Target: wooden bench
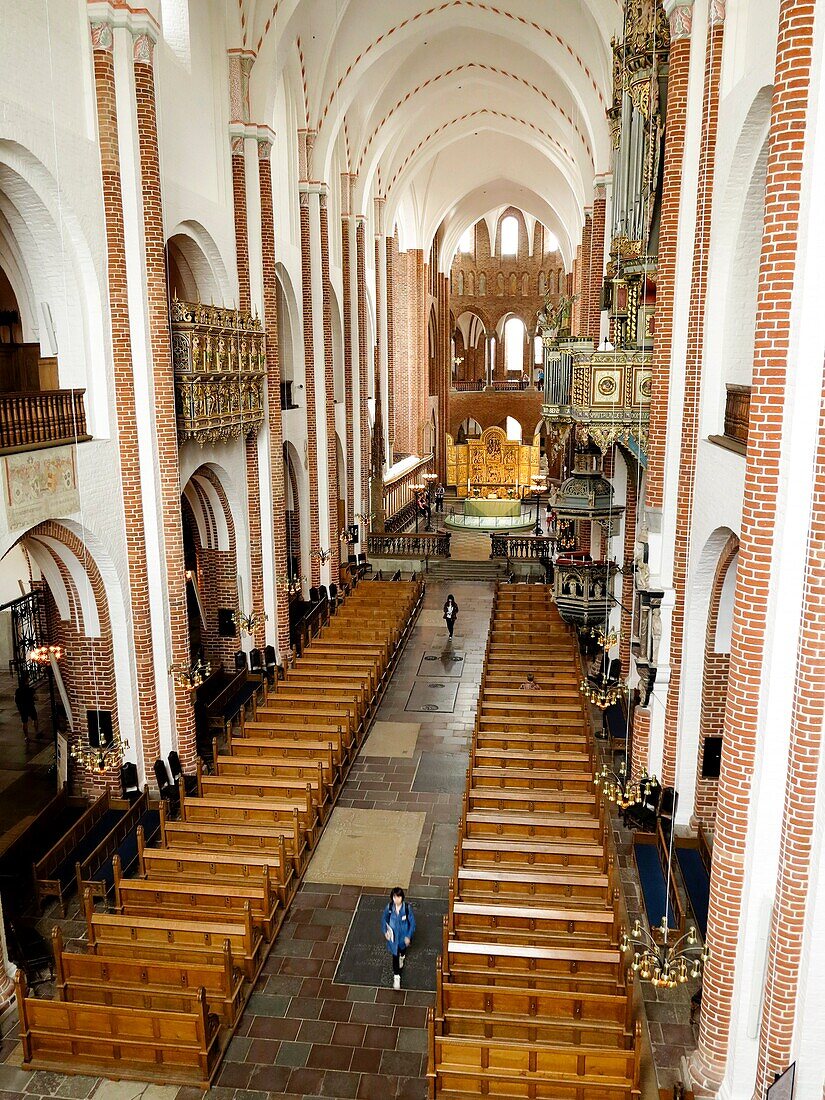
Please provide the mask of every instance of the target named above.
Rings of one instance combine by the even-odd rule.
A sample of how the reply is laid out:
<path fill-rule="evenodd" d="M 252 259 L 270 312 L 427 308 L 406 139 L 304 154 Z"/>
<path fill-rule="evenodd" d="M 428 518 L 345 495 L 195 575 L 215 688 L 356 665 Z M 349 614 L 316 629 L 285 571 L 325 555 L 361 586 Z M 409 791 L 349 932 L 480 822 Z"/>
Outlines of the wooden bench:
<path fill-rule="evenodd" d="M 55 966 L 55 996 L 59 1000 L 167 1010 L 178 1000 L 173 1010 L 183 1007 L 188 1010 L 197 998 L 200 986 L 204 989 L 209 1011 L 221 1016 L 225 1026 L 233 1027 L 239 1019 L 243 1006 L 242 992 L 244 984 L 244 974 L 234 966 L 229 942 L 225 943 L 222 964 L 212 965 L 157 960 L 148 956 L 141 958 L 126 958 L 86 952 L 69 952 L 64 949 L 61 931 L 55 927 L 52 938 Z"/>
<path fill-rule="evenodd" d="M 515 869 L 534 868 L 563 868 L 605 871 L 610 856 L 602 843 L 581 843 L 573 846 L 567 840 L 545 841 L 508 839 L 506 844 L 496 837 L 476 838 L 461 836 L 459 842 L 463 860 L 467 866 L 484 866 L 499 865 Z"/>
<path fill-rule="evenodd" d="M 33 868 L 76 823 L 89 807 L 89 800 L 84 797 L 70 795 L 68 786 L 64 784 L 59 792 L 53 796 L 27 826 L 9 845 L 0 857 L 0 884 L 4 891 L 3 905 L 7 916 L 11 915 L 16 907 L 22 907 L 26 899 L 23 895 L 34 889 Z"/>
<path fill-rule="evenodd" d="M 598 948 L 617 945 L 619 941 L 619 918 L 612 908 L 578 907 L 572 903 L 563 906 L 532 902 L 527 904 L 507 903 L 501 898 L 490 904 L 473 900 L 456 900 L 451 887 L 448 926 L 452 937 L 464 941 L 488 942 L 492 935 L 498 943 L 518 943 L 548 946 L 567 944 L 574 935 L 577 943 L 589 948 Z"/>
<path fill-rule="evenodd" d="M 533 867 L 528 871 L 507 869 L 499 863 L 489 867 L 457 866 L 455 878 L 457 896 L 466 899 L 493 901 L 526 901 L 531 899 L 546 903 L 556 900 L 569 899 L 579 905 L 605 906 L 612 901 L 614 887 L 612 867 L 606 872 L 572 873 L 569 868 L 539 871 Z"/>
<path fill-rule="evenodd" d="M 200 987 L 192 1012 L 161 1011 L 130 1006 L 102 1005 L 66 1000 L 48 1000 L 28 996 L 24 976 L 18 970 L 15 983 L 24 1069 L 55 1069 L 93 1076 L 117 1075 L 124 1078 L 209 1087 L 220 1057 L 218 1018 L 207 1013 L 205 990 Z"/>
<path fill-rule="evenodd" d="M 448 939 L 442 955 L 443 979 L 464 984 L 497 985 L 564 990 L 574 992 L 586 991 L 622 995 L 626 993 L 626 969 L 621 951 L 613 949 L 582 950 L 569 945 L 565 947 L 541 947 Z"/>
<path fill-rule="evenodd" d="M 98 953 L 132 957 L 148 953 L 154 958 L 181 962 L 187 958 L 215 965 L 222 962 L 225 944 L 228 940 L 233 957 L 249 981 L 255 981 L 263 961 L 263 937 L 254 928 L 250 904 L 246 902 L 243 911 L 231 920 L 191 920 L 94 912 L 91 894 L 86 894 L 84 900 L 89 945 Z"/>
<path fill-rule="evenodd" d="M 62 915 L 66 916 L 66 900 L 76 885 L 76 867 L 78 862 L 82 863 L 115 828 L 130 811 L 131 807 L 128 801 L 113 798 L 108 792 L 104 792 L 95 801 L 77 820 L 58 842 L 34 865 L 34 876 L 37 902 L 40 907 L 46 898 L 53 897 L 59 899 Z"/>
<path fill-rule="evenodd" d="M 137 849 L 136 832 L 142 822 L 149 824 L 148 813 L 155 824 L 151 841 L 155 841 L 159 827 L 159 811 L 151 807 L 147 787 L 131 808 L 111 831 L 82 863 L 76 863 L 76 883 L 79 897 L 83 896 L 85 889 L 89 888 L 94 896 L 105 897 L 113 885 L 112 860 L 128 839 L 134 843 L 134 859 L 137 860 Z M 127 866 L 126 873 L 130 872 L 132 868 Z"/>

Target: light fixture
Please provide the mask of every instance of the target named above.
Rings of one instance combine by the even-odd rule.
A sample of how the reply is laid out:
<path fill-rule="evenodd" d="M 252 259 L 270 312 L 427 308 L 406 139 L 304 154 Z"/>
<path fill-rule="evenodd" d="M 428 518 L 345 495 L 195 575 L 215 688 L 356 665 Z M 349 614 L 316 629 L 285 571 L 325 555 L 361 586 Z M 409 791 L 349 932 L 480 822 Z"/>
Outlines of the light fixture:
<path fill-rule="evenodd" d="M 291 577 L 287 574 L 281 573 L 276 576 L 276 583 L 278 587 L 286 588 L 290 596 L 300 593 L 302 590 L 302 584 L 306 581 L 306 577 L 302 576 Z"/>
<path fill-rule="evenodd" d="M 188 690 L 193 691 L 202 684 L 211 672 L 211 665 L 199 658 L 187 665 L 170 665 L 168 671 L 178 685 Z"/>
<path fill-rule="evenodd" d="M 60 660 L 64 657 L 66 652 L 65 648 L 59 645 L 42 645 L 32 649 L 27 652 L 27 661 L 34 664 L 49 665 L 52 658 L 56 661 Z"/>
<path fill-rule="evenodd" d="M 656 931 L 662 936 L 662 942 L 657 942 L 652 933 L 643 927 L 637 918 L 631 932 L 622 934 L 620 946 L 623 951 L 633 952 L 632 970 L 643 980 L 658 988 L 671 989 L 692 979 L 701 977 L 703 969 L 709 958 L 709 949 L 699 945 L 695 926 L 690 926 L 687 932 L 672 943 L 668 941 L 669 928 L 666 913 Z"/>
<path fill-rule="evenodd" d="M 322 566 L 331 558 L 332 554 L 331 549 L 320 548 L 311 552 L 311 558 L 319 561 Z"/>
<path fill-rule="evenodd" d="M 235 625 L 240 627 L 241 631 L 246 634 L 252 635 L 258 627 L 267 621 L 268 617 L 266 613 L 251 611 L 249 615 L 246 615 L 239 609 L 237 613 L 233 613 L 232 619 Z"/>
<path fill-rule="evenodd" d="M 607 799 L 623 811 L 646 800 L 651 791 L 658 782 L 655 776 L 650 776 L 644 767 L 637 778 L 627 775 L 626 759 L 622 759 L 617 771 L 612 770 L 605 764 L 593 779 L 596 787 Z"/>
<path fill-rule="evenodd" d="M 87 744 L 71 744 L 69 751 L 69 755 L 72 761 L 86 770 L 100 774 L 120 767 L 123 762 L 124 750 L 129 748 L 129 742 L 116 737 L 111 743 L 97 747 Z"/>
<path fill-rule="evenodd" d="M 585 677 L 581 679 L 579 687 L 580 693 L 586 696 L 591 703 L 604 710 L 613 705 L 627 693 L 627 685 L 621 681 L 607 683 L 607 653 L 619 643 L 619 635 L 614 629 L 606 633 L 603 627 L 591 628 L 589 632 L 597 635 L 599 645 L 603 652 L 603 664 L 601 682 Z"/>

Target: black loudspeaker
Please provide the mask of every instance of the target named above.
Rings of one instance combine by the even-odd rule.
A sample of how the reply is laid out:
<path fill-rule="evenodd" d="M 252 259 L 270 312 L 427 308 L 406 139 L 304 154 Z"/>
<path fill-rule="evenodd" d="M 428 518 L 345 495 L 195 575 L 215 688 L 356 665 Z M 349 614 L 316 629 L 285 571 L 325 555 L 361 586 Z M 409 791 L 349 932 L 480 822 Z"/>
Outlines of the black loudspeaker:
<path fill-rule="evenodd" d="M 105 747 L 112 744 L 113 738 L 112 711 L 104 710 L 87 710 L 87 725 L 89 745 L 93 748 Z"/>
<path fill-rule="evenodd" d="M 218 633 L 220 637 L 235 637 L 237 634 L 237 629 L 234 610 L 230 608 L 219 608 L 217 612 L 218 624 Z"/>
<path fill-rule="evenodd" d="M 704 745 L 702 763 L 702 778 L 718 779 L 720 775 L 721 764 L 722 736 L 710 736 L 705 738 Z"/>

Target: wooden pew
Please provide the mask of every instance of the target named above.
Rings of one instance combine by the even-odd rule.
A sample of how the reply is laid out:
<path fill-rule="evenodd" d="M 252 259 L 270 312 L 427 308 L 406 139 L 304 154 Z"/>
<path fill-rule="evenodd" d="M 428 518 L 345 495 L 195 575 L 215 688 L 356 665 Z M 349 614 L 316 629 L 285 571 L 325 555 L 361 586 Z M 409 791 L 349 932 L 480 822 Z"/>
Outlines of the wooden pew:
<path fill-rule="evenodd" d="M 89 945 L 99 954 L 132 957 L 148 952 L 155 958 L 171 961 L 195 960 L 213 965 L 221 963 L 227 939 L 233 956 L 249 981 L 255 981 L 263 962 L 263 938 L 253 927 L 251 905 L 247 902 L 242 912 L 231 919 L 205 921 L 94 912 L 91 894 L 86 894 L 84 900 Z"/>
<path fill-rule="evenodd" d="M 60 901 L 62 916 L 66 916 L 66 901 L 76 884 L 76 865 L 86 859 L 130 811 L 131 807 L 128 801 L 113 798 L 108 792 L 104 792 L 81 816 L 62 838 L 34 866 L 35 887 L 38 906 L 47 898 L 54 897 Z"/>
<path fill-rule="evenodd" d="M 24 1069 L 56 1069 L 70 1063 L 73 1072 L 94 1076 L 117 1075 L 124 1078 L 209 1087 L 219 1061 L 219 1020 L 207 1013 L 205 990 L 200 988 L 192 1011 L 161 1011 L 130 1006 L 104 1005 L 29 997 L 22 972 L 18 971 L 15 983 Z"/>
<path fill-rule="evenodd" d="M 574 992 L 586 991 L 622 995 L 626 993 L 626 970 L 621 952 L 614 948 L 581 950 L 572 945 L 561 947 L 542 947 L 449 939 L 442 955 L 442 968 L 445 981 L 483 985 L 499 985 L 541 989 L 559 989 Z"/>
<path fill-rule="evenodd" d="M 225 943 L 222 963 L 218 965 L 197 964 L 191 961 L 179 963 L 148 958 L 126 958 L 86 952 L 71 952 L 64 950 L 61 931 L 55 927 L 52 937 L 55 966 L 55 996 L 59 1000 L 167 1010 L 178 1000 L 173 1010 L 188 1009 L 197 998 L 199 987 L 204 989 L 209 1011 L 220 1016 L 226 1026 L 233 1027 L 239 1019 L 243 1006 L 242 992 L 244 983 L 243 973 L 234 966 L 229 942 Z"/>
<path fill-rule="evenodd" d="M 568 944 L 572 935 L 577 943 L 589 948 L 601 948 L 618 944 L 619 938 L 618 915 L 610 908 L 579 907 L 574 904 L 554 905 L 532 901 L 526 904 L 506 903 L 501 898 L 490 904 L 473 900 L 456 900 L 452 888 L 450 898 L 449 925 L 451 936 L 462 941 L 488 942 L 493 935 L 498 943 L 517 943 L 547 946 Z"/>
<path fill-rule="evenodd" d="M 150 808 L 148 786 L 115 827 L 86 858 L 83 862 L 76 862 L 76 883 L 79 897 L 83 896 L 85 889 L 89 888 L 95 897 L 105 897 L 111 882 L 110 875 L 101 873 L 104 868 L 108 870 L 112 859 L 126 838 L 139 827 L 139 823 Z"/>

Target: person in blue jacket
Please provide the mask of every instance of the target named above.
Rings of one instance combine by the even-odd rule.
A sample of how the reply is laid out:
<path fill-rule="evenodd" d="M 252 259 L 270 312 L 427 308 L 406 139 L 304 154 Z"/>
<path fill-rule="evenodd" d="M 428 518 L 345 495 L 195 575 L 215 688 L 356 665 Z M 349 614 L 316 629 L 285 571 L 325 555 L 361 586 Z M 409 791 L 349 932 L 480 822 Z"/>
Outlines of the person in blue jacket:
<path fill-rule="evenodd" d="M 398 991 L 401 986 L 401 971 L 404 967 L 405 955 L 415 933 L 416 924 L 413 910 L 405 900 L 404 890 L 399 886 L 392 890 L 389 902 L 383 911 L 381 921 L 382 932 L 386 941 L 387 948 L 392 957 L 393 981 L 393 988 Z"/>

